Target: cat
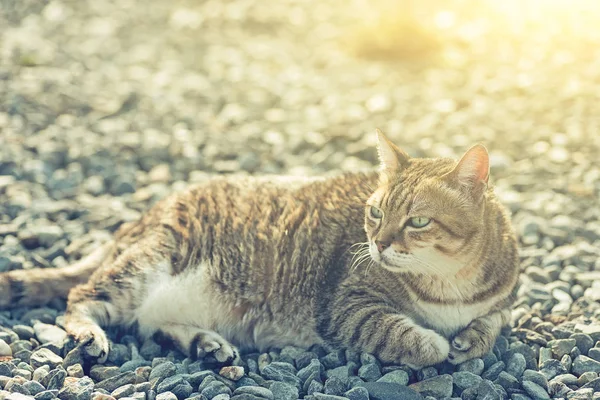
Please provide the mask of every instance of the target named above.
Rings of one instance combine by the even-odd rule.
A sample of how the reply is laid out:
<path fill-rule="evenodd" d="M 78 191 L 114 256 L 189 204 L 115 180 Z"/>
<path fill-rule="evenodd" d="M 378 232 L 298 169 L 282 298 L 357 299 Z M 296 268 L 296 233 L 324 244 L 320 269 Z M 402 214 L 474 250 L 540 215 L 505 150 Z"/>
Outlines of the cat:
<path fill-rule="evenodd" d="M 518 275 L 517 243 L 507 212 L 488 185 L 489 156 L 482 144 L 471 147 L 460 160 L 411 158 L 378 131 L 379 171 L 347 173 L 327 178 L 253 177 L 217 177 L 160 201 L 137 221 L 122 225 L 111 241 L 67 268 L 11 271 L 0 275 L 0 308 L 43 304 L 58 296 L 69 297 L 63 326 L 93 360 L 104 363 L 111 347 L 102 326 L 136 326 L 142 339 L 158 333 L 170 339 L 190 358 L 210 356 L 223 364 L 240 364 L 239 348 L 265 349 L 290 345 L 306 347 L 316 344 L 371 353 L 385 363 L 404 364 L 416 369 L 446 361 L 455 364 L 489 353 L 502 326 L 508 323 Z"/>

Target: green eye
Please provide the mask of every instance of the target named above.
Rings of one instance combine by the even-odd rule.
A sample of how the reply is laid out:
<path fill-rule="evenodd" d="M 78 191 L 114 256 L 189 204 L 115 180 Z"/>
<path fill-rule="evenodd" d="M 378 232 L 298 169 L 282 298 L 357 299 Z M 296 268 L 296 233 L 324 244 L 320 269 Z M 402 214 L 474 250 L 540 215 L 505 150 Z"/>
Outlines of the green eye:
<path fill-rule="evenodd" d="M 371 206 L 370 209 L 370 214 L 372 218 L 376 219 L 380 219 L 383 217 L 383 213 L 381 210 L 374 206 Z"/>
<path fill-rule="evenodd" d="M 428 225 L 431 221 L 431 219 L 426 217 L 414 217 L 410 219 L 410 225 L 415 228 L 422 228 Z"/>

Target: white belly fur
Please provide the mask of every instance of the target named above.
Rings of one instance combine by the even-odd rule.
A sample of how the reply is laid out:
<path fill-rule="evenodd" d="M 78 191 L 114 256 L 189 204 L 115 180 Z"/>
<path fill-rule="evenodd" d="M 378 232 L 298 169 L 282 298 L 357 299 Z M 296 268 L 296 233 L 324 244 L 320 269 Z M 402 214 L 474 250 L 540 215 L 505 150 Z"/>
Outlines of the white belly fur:
<path fill-rule="evenodd" d="M 168 324 L 175 324 L 213 330 L 236 345 L 242 347 L 255 347 L 262 350 L 272 346 L 281 347 L 290 344 L 301 346 L 308 346 L 321 341 L 316 332 L 299 319 L 292 323 L 279 324 L 274 321 L 265 321 L 261 310 L 255 307 L 248 309 L 243 315 L 233 312 L 237 305 L 216 292 L 211 285 L 206 266 L 201 265 L 196 268 L 190 269 L 179 275 L 170 275 L 167 268 L 158 268 L 151 278 L 153 282 L 149 285 L 146 298 L 135 312 L 141 335 L 147 337 Z"/>

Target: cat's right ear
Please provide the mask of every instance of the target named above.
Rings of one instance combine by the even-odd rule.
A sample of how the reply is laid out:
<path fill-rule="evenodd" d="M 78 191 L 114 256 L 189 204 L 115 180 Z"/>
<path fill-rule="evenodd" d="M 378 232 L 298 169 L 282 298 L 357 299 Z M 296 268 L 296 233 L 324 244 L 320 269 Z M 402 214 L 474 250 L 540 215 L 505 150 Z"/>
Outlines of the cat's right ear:
<path fill-rule="evenodd" d="M 406 153 L 395 145 L 377 128 L 377 146 L 380 163 L 380 171 L 382 175 L 382 179 L 390 176 L 398 172 L 406 166 L 411 158 Z"/>

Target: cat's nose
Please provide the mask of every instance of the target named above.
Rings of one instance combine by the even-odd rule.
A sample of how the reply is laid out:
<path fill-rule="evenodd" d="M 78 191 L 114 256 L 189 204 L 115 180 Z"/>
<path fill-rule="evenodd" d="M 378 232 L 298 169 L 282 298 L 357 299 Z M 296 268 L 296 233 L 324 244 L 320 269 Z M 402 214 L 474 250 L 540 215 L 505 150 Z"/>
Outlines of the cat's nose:
<path fill-rule="evenodd" d="M 375 243 L 379 252 L 380 253 L 381 253 L 387 248 L 390 246 L 390 242 L 384 241 L 380 241 L 376 240 Z"/>

